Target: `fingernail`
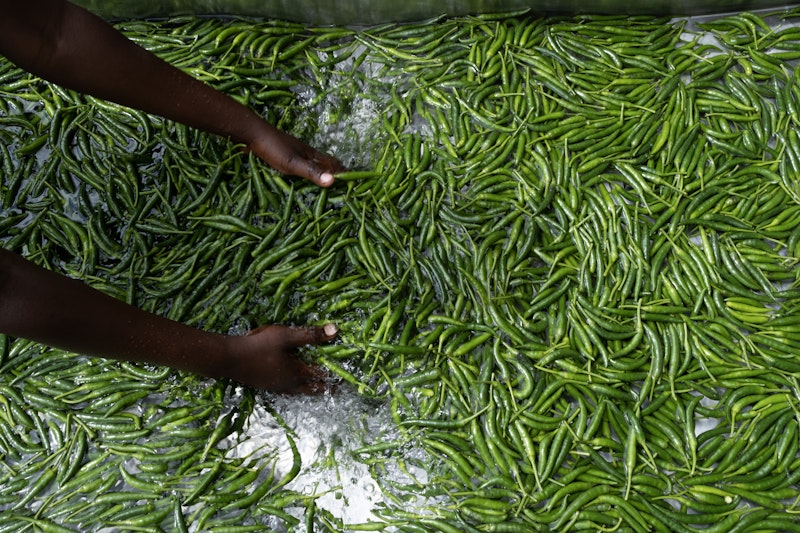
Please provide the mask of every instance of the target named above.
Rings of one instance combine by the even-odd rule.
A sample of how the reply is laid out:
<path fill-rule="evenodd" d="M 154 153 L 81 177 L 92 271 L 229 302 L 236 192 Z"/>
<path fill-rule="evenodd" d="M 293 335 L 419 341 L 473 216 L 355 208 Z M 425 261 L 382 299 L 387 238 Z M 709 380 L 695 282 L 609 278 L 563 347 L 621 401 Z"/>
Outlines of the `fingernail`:
<path fill-rule="evenodd" d="M 333 324 L 329 323 L 324 326 L 324 332 L 326 336 L 331 337 L 335 336 L 338 332 L 338 328 Z"/>
<path fill-rule="evenodd" d="M 332 183 L 334 179 L 334 176 L 330 173 L 326 172 L 321 174 L 319 179 L 321 184 L 324 185 L 328 185 Z"/>

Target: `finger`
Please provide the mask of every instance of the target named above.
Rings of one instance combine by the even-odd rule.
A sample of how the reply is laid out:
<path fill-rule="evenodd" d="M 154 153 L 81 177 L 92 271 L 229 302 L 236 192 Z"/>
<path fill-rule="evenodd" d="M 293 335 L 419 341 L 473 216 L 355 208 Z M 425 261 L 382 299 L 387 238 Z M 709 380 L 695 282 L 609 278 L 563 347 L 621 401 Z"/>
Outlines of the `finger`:
<path fill-rule="evenodd" d="M 308 158 L 302 159 L 302 164 L 298 164 L 298 168 L 293 173 L 304 178 L 321 187 L 330 187 L 334 182 L 334 177 L 335 173 L 344 171 L 345 168 L 339 161 L 332 157 L 315 151 L 313 156 Z"/>
<path fill-rule="evenodd" d="M 267 331 L 272 331 L 275 335 L 277 341 L 282 341 L 287 347 L 299 347 L 311 344 L 319 344 L 330 341 L 336 337 L 338 333 L 338 329 L 333 323 L 329 323 L 322 326 L 285 326 L 273 324 L 262 325 L 246 332 L 244 336 L 252 336 Z"/>
<path fill-rule="evenodd" d="M 338 329 L 333 323 L 329 323 L 322 326 L 314 326 L 292 327 L 287 328 L 284 340 L 287 346 L 295 347 L 299 347 L 311 344 L 313 345 L 328 342 L 336 337 L 338 333 Z"/>
<path fill-rule="evenodd" d="M 319 186 L 328 187 L 333 184 L 335 174 L 346 169 L 341 162 L 334 157 L 313 148 L 304 142 L 270 126 L 269 133 L 253 142 L 250 147 L 259 157 L 279 171 L 285 174 L 304 178 Z"/>
<path fill-rule="evenodd" d="M 322 172 L 314 179 L 312 179 L 313 182 L 321 187 L 328 187 L 333 184 L 334 180 L 333 174 L 326 172 Z"/>

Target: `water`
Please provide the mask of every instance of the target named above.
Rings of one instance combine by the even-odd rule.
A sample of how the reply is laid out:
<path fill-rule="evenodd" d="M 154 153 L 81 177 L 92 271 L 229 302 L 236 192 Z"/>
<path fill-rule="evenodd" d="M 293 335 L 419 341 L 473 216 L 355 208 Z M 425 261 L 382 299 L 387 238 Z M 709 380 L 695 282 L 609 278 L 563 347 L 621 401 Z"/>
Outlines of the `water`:
<path fill-rule="evenodd" d="M 233 456 L 250 457 L 274 450 L 276 454 L 276 480 L 290 472 L 295 462 L 295 453 L 289 441 L 290 434 L 301 461 L 300 473 L 284 488 L 315 497 L 316 507 L 325 510 L 346 524 L 364 523 L 378 520 L 377 510 L 390 504 L 393 495 L 385 492 L 370 470 L 370 465 L 360 460 L 355 451 L 364 446 L 393 441 L 403 438 L 394 422 L 389 404 L 363 399 L 350 387 L 341 387 L 335 393 L 316 396 L 264 396 L 254 409 L 237 438 L 238 442 L 230 451 Z M 382 465 L 382 473 L 389 471 L 396 482 L 404 482 L 402 470 L 396 462 L 409 457 L 419 457 L 423 452 L 415 447 L 407 446 L 399 456 Z M 426 481 L 424 471 L 415 470 L 418 481 Z"/>

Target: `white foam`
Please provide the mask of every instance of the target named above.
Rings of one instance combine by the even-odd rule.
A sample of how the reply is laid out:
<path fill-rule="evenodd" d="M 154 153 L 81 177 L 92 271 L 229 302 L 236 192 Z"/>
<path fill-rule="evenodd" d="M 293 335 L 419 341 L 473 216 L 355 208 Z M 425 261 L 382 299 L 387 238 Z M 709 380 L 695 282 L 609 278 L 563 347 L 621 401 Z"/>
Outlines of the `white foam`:
<path fill-rule="evenodd" d="M 354 451 L 364 446 L 401 439 L 401 435 L 394 422 L 387 402 L 371 402 L 359 397 L 354 390 L 342 387 L 334 393 L 317 396 L 270 396 L 262 398 L 255 407 L 231 451 L 233 455 L 252 458 L 262 456 L 269 459 L 275 458 L 276 480 L 289 473 L 295 463 L 295 453 L 288 439 L 293 440 L 301 461 L 300 473 L 284 488 L 314 497 L 317 507 L 326 510 L 347 525 L 379 520 L 375 513 L 378 508 L 384 508 L 390 499 L 373 476 L 367 463 L 361 461 Z M 403 454 L 419 455 L 420 450 L 408 449 Z M 414 474 L 424 477 L 425 473 L 421 471 Z M 396 470 L 389 464 L 389 471 Z"/>

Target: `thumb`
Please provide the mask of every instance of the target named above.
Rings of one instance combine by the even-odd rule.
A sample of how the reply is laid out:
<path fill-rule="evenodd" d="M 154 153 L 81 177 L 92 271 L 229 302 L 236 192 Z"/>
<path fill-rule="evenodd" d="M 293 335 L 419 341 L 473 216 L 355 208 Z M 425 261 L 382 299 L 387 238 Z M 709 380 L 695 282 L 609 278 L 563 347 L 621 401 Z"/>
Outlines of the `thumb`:
<path fill-rule="evenodd" d="M 345 168 L 336 158 L 310 148 L 310 153 L 294 157 L 287 161 L 288 173 L 294 175 L 305 178 L 316 185 L 325 188 L 330 187 L 334 182 L 336 173 L 344 171 Z"/>
<path fill-rule="evenodd" d="M 345 170 L 342 163 L 334 157 L 313 148 L 304 142 L 282 131 L 270 126 L 269 133 L 256 139 L 248 146 L 256 155 L 280 172 L 287 174 L 304 178 L 321 187 L 328 187 L 333 184 L 335 173 Z"/>
<path fill-rule="evenodd" d="M 292 327 L 288 328 L 286 336 L 284 340 L 288 346 L 295 347 L 299 347 L 311 344 L 321 344 L 333 340 L 338 333 L 338 329 L 333 323 L 329 323 L 322 326 L 310 326 Z"/>

